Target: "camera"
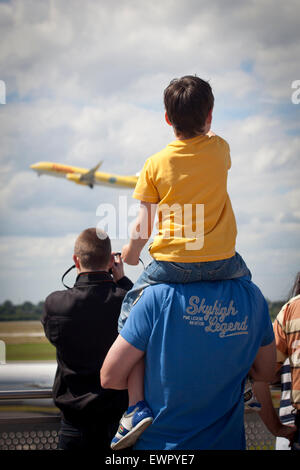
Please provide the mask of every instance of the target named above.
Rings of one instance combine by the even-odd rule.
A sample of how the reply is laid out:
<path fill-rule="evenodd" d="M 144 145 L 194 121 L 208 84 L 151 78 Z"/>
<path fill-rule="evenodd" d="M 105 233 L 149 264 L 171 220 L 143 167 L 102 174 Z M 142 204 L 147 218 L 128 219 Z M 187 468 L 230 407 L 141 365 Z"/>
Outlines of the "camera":
<path fill-rule="evenodd" d="M 114 253 L 115 262 L 116 260 L 116 258 L 120 256 L 121 256 L 121 252 L 118 252 Z M 109 273 L 112 274 L 112 269 L 111 270 L 110 268 Z"/>

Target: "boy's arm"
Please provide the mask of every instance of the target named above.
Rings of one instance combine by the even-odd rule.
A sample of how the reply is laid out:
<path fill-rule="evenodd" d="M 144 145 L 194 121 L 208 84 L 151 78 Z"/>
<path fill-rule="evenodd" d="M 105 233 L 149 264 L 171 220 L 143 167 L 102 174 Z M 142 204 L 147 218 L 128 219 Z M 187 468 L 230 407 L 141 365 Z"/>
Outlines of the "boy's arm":
<path fill-rule="evenodd" d="M 156 204 L 151 203 L 143 201 L 141 201 L 139 214 L 133 224 L 130 240 L 129 244 L 124 246 L 122 252 L 122 258 L 125 263 L 132 265 L 136 265 L 139 263 L 139 259 L 140 253 L 150 237 L 152 232 L 155 217 L 156 209 Z"/>

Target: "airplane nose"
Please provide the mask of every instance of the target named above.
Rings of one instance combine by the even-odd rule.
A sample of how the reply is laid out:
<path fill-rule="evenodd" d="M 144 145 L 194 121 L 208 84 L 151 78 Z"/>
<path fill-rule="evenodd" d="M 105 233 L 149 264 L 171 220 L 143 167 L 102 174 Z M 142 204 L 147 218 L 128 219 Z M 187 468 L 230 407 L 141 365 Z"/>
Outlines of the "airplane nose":
<path fill-rule="evenodd" d="M 39 172 L 40 171 L 47 168 L 45 168 L 45 163 L 43 166 L 43 163 L 39 162 L 38 162 L 36 163 L 35 163 L 31 165 L 30 164 L 30 168 L 34 170 Z"/>

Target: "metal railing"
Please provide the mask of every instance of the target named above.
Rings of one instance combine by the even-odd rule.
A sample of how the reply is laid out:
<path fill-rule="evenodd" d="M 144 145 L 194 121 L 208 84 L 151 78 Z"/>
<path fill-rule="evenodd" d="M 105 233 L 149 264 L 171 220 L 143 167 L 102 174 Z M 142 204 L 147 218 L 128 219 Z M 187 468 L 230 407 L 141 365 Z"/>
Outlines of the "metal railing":
<path fill-rule="evenodd" d="M 58 411 L 53 404 L 52 393 L 52 389 L 38 389 L 36 390 L 12 390 L 0 391 L 0 450 L 55 450 L 58 446 L 58 434 L 60 423 L 60 417 Z"/>
<path fill-rule="evenodd" d="M 36 390 L 26 390 L 18 391 L 14 390 L 0 391 L 0 400 L 29 399 L 46 399 L 44 398 L 52 399 L 52 390 L 46 389 L 40 389 Z"/>
<path fill-rule="evenodd" d="M 0 391 L 0 450 L 55 450 L 58 446 L 58 435 L 60 423 L 60 418 L 59 411 L 55 408 L 52 398 L 52 391 L 48 389 L 40 389 L 36 390 L 22 390 Z M 245 411 L 245 430 L 246 434 L 247 450 L 273 450 L 275 446 L 275 438 L 267 429 L 256 412 Z M 50 400 L 48 406 L 41 406 L 41 402 Z"/>

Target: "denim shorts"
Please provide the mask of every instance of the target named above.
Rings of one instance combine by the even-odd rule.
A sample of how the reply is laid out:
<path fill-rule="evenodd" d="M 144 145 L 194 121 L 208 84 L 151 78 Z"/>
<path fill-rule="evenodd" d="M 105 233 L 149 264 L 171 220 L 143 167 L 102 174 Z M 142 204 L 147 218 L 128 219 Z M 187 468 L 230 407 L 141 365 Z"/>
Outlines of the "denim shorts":
<path fill-rule="evenodd" d="M 184 263 L 178 263 L 174 262 L 153 260 L 142 273 L 130 291 L 126 295 L 123 301 L 118 323 L 118 331 L 120 332 L 124 325 L 134 302 L 137 298 L 142 290 L 151 285 L 162 283 L 186 283 L 202 281 L 208 281 L 225 280 L 239 278 L 245 276 L 251 277 L 251 273 L 247 267 L 242 257 L 237 252 L 232 258 L 221 260 L 204 262 Z"/>

